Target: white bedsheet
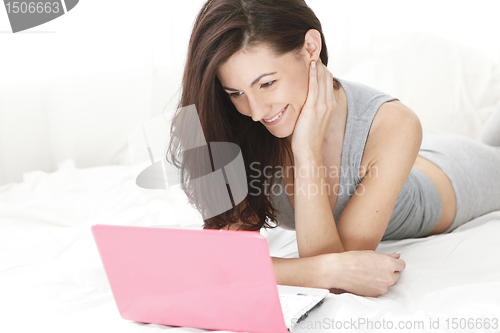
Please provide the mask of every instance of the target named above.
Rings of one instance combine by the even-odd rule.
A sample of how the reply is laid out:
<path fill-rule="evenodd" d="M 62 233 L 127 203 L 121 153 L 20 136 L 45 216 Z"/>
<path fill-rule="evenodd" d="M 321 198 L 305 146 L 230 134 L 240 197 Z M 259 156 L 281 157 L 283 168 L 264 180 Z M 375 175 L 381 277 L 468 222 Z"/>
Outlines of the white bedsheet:
<path fill-rule="evenodd" d="M 168 226 L 201 228 L 201 220 L 194 210 L 186 208 L 185 203 L 172 201 L 180 196 L 167 195 L 162 190 L 142 190 L 135 185 L 135 177 L 140 170 L 136 167 L 124 166 L 108 166 L 85 169 L 75 169 L 72 159 L 60 164 L 57 172 L 49 174 L 38 171 L 25 174 L 23 183 L 0 186 L 0 332 L 155 332 L 159 331 L 180 332 L 200 332 L 205 330 L 181 327 L 141 324 L 121 319 L 114 302 L 90 229 L 92 224 L 109 224 L 143 226 Z M 331 295 L 293 332 L 326 332 L 339 331 L 337 324 L 357 332 L 365 331 L 370 323 L 360 326 L 360 320 L 371 321 L 371 325 L 380 333 L 391 324 L 395 329 L 400 323 L 413 328 L 411 332 L 442 331 L 450 330 L 454 317 L 457 325 L 463 325 L 469 319 L 481 318 L 465 331 L 500 332 L 500 210 L 478 218 L 448 234 L 424 238 L 382 242 L 376 251 L 387 253 L 400 251 L 407 267 L 398 283 L 385 294 L 377 298 L 359 297 L 351 294 Z M 294 232 L 278 228 L 261 232 L 268 240 L 272 256 L 297 257 L 297 250 Z M 497 329 L 484 329 L 485 319 L 492 325 L 494 317 L 497 321 Z M 481 329 L 468 329 L 477 326 L 478 321 L 483 324 Z"/>

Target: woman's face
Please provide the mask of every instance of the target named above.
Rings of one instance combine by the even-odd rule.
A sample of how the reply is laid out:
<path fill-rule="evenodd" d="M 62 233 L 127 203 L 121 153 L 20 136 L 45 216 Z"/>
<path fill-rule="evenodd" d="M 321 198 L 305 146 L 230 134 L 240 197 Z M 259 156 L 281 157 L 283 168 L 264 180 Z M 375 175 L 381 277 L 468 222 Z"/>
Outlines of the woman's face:
<path fill-rule="evenodd" d="M 305 56 L 298 59 L 292 52 L 281 56 L 274 55 L 268 46 L 262 44 L 249 50 L 237 52 L 218 68 L 217 76 L 227 94 L 228 93 L 233 104 L 240 113 L 260 122 L 275 136 L 281 138 L 289 137 L 293 132 L 302 107 L 305 103 L 308 91 L 308 75 L 309 63 Z"/>

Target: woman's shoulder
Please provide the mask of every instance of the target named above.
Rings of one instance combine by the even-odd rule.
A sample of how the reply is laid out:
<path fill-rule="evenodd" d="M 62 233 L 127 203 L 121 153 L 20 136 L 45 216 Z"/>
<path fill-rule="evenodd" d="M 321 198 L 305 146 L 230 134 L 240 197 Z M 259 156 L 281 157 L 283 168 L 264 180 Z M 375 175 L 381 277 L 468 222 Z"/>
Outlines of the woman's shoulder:
<path fill-rule="evenodd" d="M 382 104 L 374 117 L 370 131 L 370 133 L 375 132 L 380 132 L 386 130 L 393 130 L 397 133 L 401 127 L 408 126 L 419 128 L 422 128 L 418 115 L 411 109 L 400 101 L 398 100 L 392 100 Z"/>
<path fill-rule="evenodd" d="M 367 139 L 362 163 L 367 171 L 372 164 L 386 154 L 388 149 L 395 143 L 403 143 L 409 147 L 414 145 L 420 147 L 423 131 L 421 123 L 415 112 L 398 100 L 394 100 L 381 105 L 375 115 Z"/>
<path fill-rule="evenodd" d="M 358 81 L 349 80 L 345 79 L 337 78 L 344 90 L 349 91 L 350 95 L 351 95 L 352 99 L 357 101 L 364 100 L 370 101 L 374 99 L 387 97 L 394 98 L 389 94 L 380 89 L 368 84 Z"/>

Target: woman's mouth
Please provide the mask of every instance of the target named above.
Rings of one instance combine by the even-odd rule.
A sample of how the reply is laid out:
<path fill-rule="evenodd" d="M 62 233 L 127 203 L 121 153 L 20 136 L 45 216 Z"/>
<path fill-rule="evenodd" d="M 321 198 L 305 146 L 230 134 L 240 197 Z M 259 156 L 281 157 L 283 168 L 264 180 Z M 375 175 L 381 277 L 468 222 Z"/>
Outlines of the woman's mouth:
<path fill-rule="evenodd" d="M 286 112 L 288 108 L 289 104 L 287 104 L 287 106 L 281 110 L 278 114 L 273 117 L 269 119 L 263 119 L 264 122 L 268 125 L 273 125 L 277 123 L 283 116 Z"/>

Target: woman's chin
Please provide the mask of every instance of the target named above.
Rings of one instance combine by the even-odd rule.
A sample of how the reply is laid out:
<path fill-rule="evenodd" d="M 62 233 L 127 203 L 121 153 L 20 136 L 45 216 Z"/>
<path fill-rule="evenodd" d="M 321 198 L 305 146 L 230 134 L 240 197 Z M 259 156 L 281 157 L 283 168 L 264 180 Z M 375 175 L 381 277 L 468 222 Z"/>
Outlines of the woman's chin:
<path fill-rule="evenodd" d="M 293 134 L 293 128 L 291 129 L 287 128 L 283 126 L 282 128 L 275 128 L 271 129 L 268 127 L 269 132 L 274 136 L 278 138 L 286 138 Z"/>

